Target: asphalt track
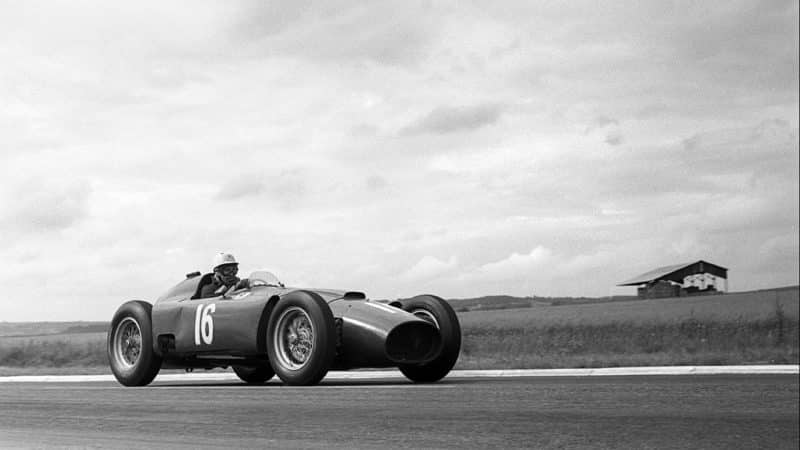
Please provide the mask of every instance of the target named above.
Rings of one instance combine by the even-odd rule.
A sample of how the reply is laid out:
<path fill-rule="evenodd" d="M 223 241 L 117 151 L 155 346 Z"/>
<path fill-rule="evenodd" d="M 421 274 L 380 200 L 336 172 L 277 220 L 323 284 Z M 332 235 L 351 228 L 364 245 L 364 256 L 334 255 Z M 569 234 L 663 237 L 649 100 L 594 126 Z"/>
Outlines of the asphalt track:
<path fill-rule="evenodd" d="M 450 377 L 437 384 L 415 385 L 398 378 L 326 379 L 319 387 L 286 387 L 274 381 L 262 386 L 249 386 L 233 381 L 158 381 L 147 388 L 124 388 L 112 382 L 30 383 L 12 382 L 0 383 L 0 447 L 193 448 L 201 447 L 258 448 L 745 448 L 798 448 L 798 375 L 794 374 L 602 376 Z"/>

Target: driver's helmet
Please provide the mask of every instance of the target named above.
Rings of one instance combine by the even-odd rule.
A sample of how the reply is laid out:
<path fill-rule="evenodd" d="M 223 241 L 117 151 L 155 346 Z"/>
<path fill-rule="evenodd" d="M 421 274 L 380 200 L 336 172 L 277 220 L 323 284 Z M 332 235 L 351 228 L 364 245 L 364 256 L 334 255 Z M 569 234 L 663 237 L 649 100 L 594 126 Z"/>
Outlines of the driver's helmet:
<path fill-rule="evenodd" d="M 238 263 L 233 255 L 229 253 L 218 253 L 213 260 L 213 270 L 217 278 L 226 285 L 231 285 L 239 281 L 237 277 L 238 269 Z"/>

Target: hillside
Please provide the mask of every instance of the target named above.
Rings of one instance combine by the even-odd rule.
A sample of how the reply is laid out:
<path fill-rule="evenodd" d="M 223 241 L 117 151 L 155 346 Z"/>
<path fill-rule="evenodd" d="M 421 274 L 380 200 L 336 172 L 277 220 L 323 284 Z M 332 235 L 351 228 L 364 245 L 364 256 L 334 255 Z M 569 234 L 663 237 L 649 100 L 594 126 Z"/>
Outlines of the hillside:
<path fill-rule="evenodd" d="M 533 307 L 574 305 L 602 303 L 644 301 L 670 301 L 675 299 L 667 298 L 663 299 L 643 300 L 634 295 L 630 296 L 588 297 L 517 297 L 505 295 L 494 295 L 463 299 L 457 298 L 448 300 L 457 312 L 527 308 Z M 744 296 L 763 296 L 777 295 L 782 296 L 784 292 L 798 292 L 798 285 L 779 288 L 738 292 L 708 296 L 699 296 L 679 297 L 683 299 L 720 296 L 724 299 L 737 298 Z"/>

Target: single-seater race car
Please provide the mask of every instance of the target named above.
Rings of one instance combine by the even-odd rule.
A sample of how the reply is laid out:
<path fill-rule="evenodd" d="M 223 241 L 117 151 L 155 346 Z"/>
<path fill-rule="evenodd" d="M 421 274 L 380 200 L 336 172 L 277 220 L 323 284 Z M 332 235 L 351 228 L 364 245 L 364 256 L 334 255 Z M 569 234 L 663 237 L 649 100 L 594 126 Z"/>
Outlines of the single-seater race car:
<path fill-rule="evenodd" d="M 112 372 L 120 383 L 126 386 L 143 386 L 149 384 L 161 369 L 208 369 L 231 366 L 241 380 L 253 384 L 266 382 L 276 374 L 285 383 L 291 385 L 313 385 L 322 380 L 329 370 L 396 367 L 413 382 L 435 382 L 446 376 L 457 361 L 461 344 L 461 332 L 458 318 L 449 304 L 438 296 L 426 295 L 384 303 L 367 299 L 365 293 L 286 287 L 269 271 L 255 271 L 247 279 L 248 286 L 209 298 L 199 298 L 202 287 L 211 282 L 213 274 L 192 273 L 156 300 L 154 304 L 138 300 L 128 301 L 119 307 L 112 319 L 107 340 L 107 351 Z"/>

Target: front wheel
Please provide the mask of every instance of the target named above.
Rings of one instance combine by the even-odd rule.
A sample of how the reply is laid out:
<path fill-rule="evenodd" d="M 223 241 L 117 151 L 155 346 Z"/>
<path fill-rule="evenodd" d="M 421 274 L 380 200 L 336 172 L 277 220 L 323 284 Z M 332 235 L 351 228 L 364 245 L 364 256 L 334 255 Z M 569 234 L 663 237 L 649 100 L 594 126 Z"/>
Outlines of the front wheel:
<path fill-rule="evenodd" d="M 446 301 L 438 297 L 430 295 L 422 295 L 407 300 L 401 301 L 402 309 L 436 326 L 440 333 L 441 339 L 441 346 L 437 356 L 431 361 L 421 364 L 404 364 L 399 366 L 400 371 L 409 379 L 415 382 L 435 382 L 446 376 L 454 366 L 459 355 L 461 344 L 461 329 L 456 313 Z"/>
<path fill-rule="evenodd" d="M 141 301 L 128 301 L 118 309 L 113 318 L 109 329 L 107 341 L 107 351 L 111 370 L 118 381 L 125 386 L 145 386 L 153 380 L 161 368 L 162 360 L 155 352 L 153 348 L 151 311 L 152 307 L 149 303 Z"/>
<path fill-rule="evenodd" d="M 278 301 L 270 316 L 267 332 L 267 345 L 268 357 L 272 367 L 281 380 L 290 385 L 315 385 L 325 376 L 333 361 L 336 350 L 336 338 L 334 318 L 329 306 L 318 294 L 306 291 L 296 291 L 288 294 Z"/>

